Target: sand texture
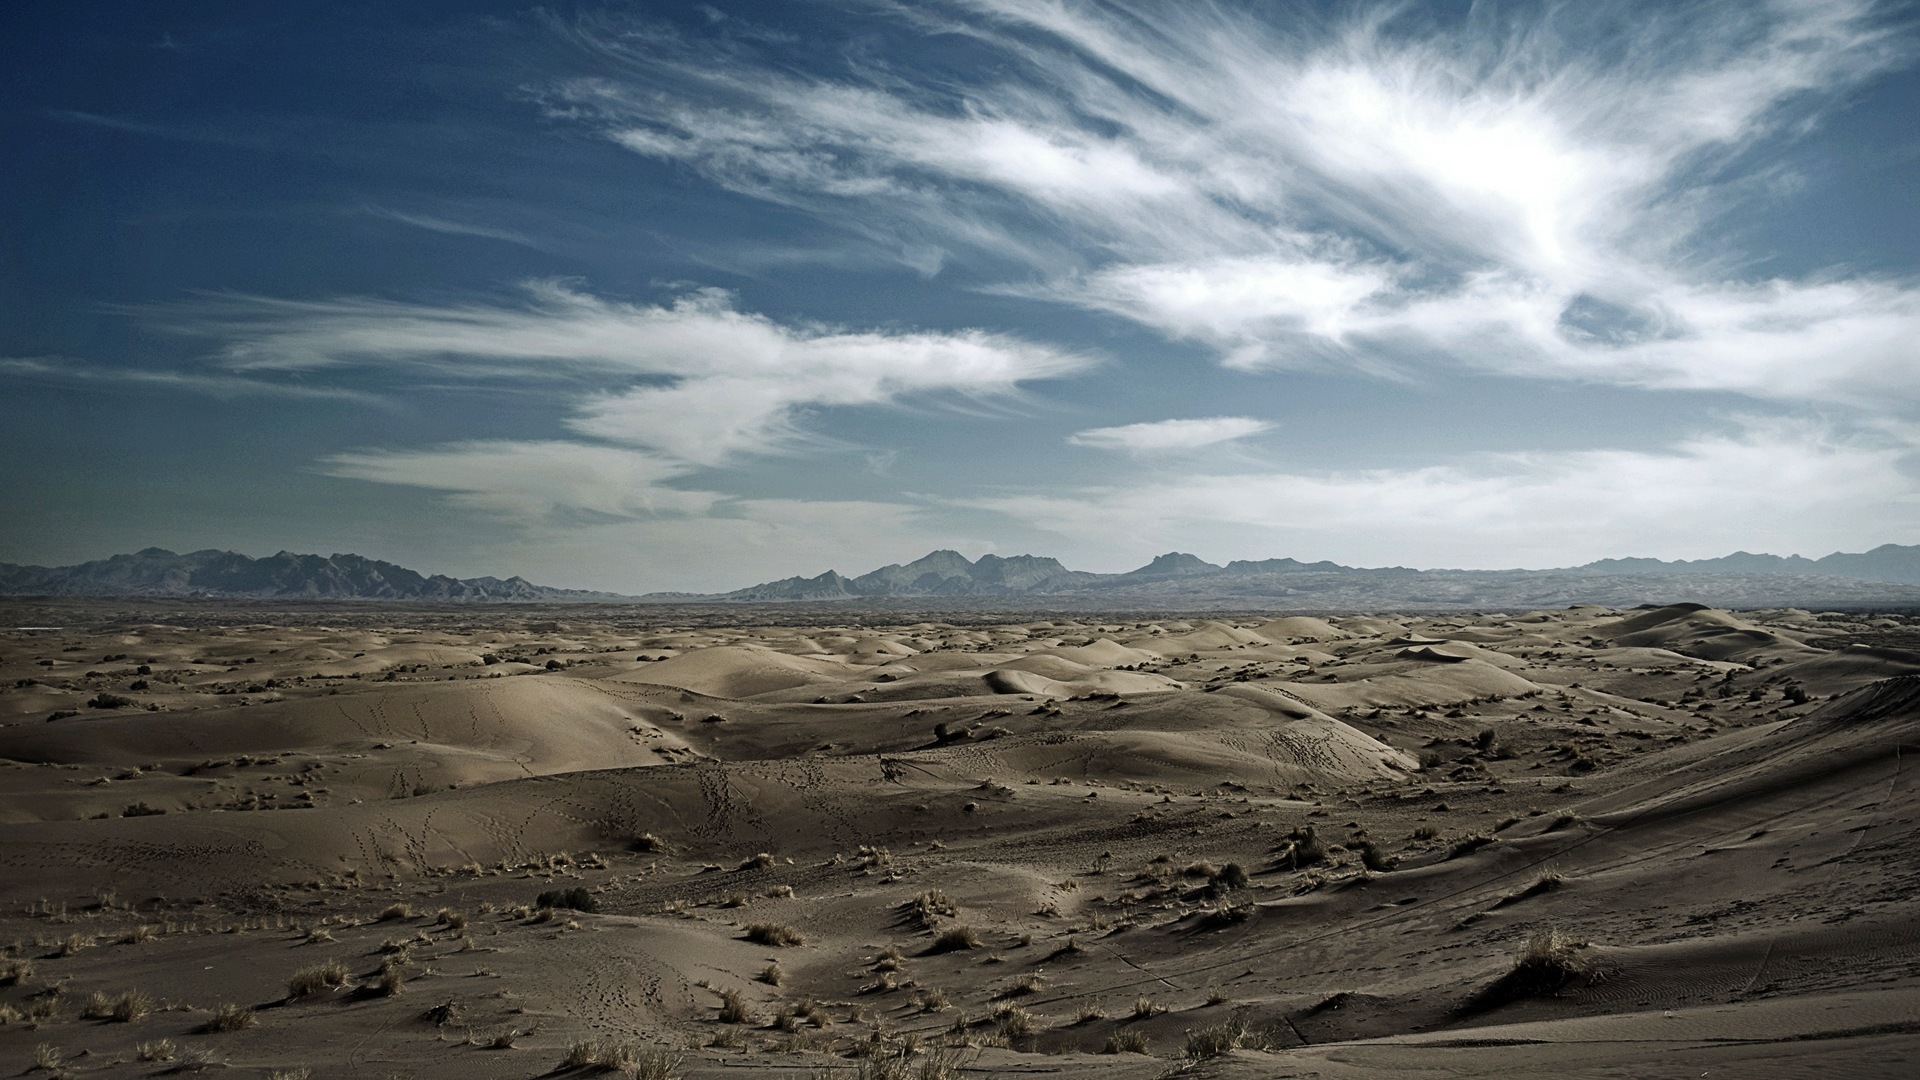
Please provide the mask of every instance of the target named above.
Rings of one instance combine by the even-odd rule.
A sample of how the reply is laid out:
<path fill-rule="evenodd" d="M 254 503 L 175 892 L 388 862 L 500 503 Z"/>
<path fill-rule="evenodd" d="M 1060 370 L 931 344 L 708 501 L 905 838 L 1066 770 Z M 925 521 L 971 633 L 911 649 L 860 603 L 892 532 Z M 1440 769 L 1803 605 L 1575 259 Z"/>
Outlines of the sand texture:
<path fill-rule="evenodd" d="M 1870 1077 L 1920 1074 L 1920 625 L 1897 615 L 1594 606 L 1465 615 L 1174 616 L 807 616 L 797 609 L 121 606 L 67 600 L 7 608 L 0 652 L 0 1074 L 129 1077 L 218 1070 L 245 1077 L 495 1078 L 623 1072 L 654 1077 L 1407 1077 Z"/>

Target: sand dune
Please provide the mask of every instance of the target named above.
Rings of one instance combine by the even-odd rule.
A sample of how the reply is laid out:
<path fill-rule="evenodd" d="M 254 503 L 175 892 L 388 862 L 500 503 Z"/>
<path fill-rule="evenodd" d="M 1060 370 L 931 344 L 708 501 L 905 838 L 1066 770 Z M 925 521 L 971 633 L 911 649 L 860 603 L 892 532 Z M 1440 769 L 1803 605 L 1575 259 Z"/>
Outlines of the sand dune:
<path fill-rule="evenodd" d="M 686 1078 L 870 1070 L 892 1060 L 957 1075 L 1200 1076 L 1897 1076 L 1920 1060 L 1920 867 L 1910 855 L 1920 841 L 1920 665 L 1905 617 L 1671 608 L 1349 618 L 1088 620 L 758 625 L 735 610 L 550 617 L 396 610 L 211 622 L 201 609 L 150 625 L 76 603 L 63 631 L 12 631 L 0 645 L 0 919 L 0 1058 L 28 1063 L 45 1043 L 78 1075 L 153 1074 L 133 1046 L 171 1039 L 178 1064 L 418 1076 L 563 1074 L 569 1046 L 591 1039 L 673 1048 Z M 333 960 L 346 984 L 289 1001 L 292 973 Z M 223 1001 L 257 1007 L 251 1029 L 205 1031 Z M 112 1006 L 130 990 L 161 1005 L 117 1023 Z M 593 912 L 537 906 L 572 889 Z"/>

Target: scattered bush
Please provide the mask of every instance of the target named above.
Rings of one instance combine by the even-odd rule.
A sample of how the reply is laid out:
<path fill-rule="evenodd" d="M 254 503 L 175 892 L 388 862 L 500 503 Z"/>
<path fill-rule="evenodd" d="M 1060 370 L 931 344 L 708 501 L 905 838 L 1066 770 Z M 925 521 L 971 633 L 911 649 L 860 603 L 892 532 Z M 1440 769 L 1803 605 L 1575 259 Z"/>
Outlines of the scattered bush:
<path fill-rule="evenodd" d="M 743 995 L 737 989 L 728 988 L 719 991 L 721 1004 L 717 1017 L 720 1023 L 733 1024 L 745 1024 L 751 1021 L 751 1011 Z"/>
<path fill-rule="evenodd" d="M 1276 1042 L 1270 1033 L 1249 1028 L 1241 1017 L 1236 1017 L 1223 1023 L 1190 1030 L 1186 1033 L 1185 1054 L 1188 1059 L 1196 1061 L 1217 1057 L 1237 1049 L 1269 1050 Z"/>
<path fill-rule="evenodd" d="M 757 977 L 758 981 L 777 987 L 781 985 L 785 977 L 785 973 L 776 960 L 768 964 Z"/>
<path fill-rule="evenodd" d="M 1118 1031 L 1111 1034 L 1101 1052 L 1105 1054 L 1128 1054 L 1152 1055 L 1150 1041 L 1144 1033 L 1137 1031 Z"/>
<path fill-rule="evenodd" d="M 750 924 L 746 929 L 746 939 L 756 943 L 773 947 L 786 947 L 803 945 L 805 939 L 799 931 L 787 924 L 767 922 Z"/>
<path fill-rule="evenodd" d="M 135 990 L 122 993 L 113 1003 L 109 1015 L 112 1021 L 122 1023 L 134 1022 L 146 1018 L 156 1006 L 152 996 L 141 991 Z"/>
<path fill-rule="evenodd" d="M 138 1043 L 135 1047 L 136 1057 L 143 1062 L 173 1062 L 177 1053 L 177 1046 L 169 1039 L 164 1038 Z"/>
<path fill-rule="evenodd" d="M 224 1033 L 245 1030 L 257 1025 L 257 1017 L 252 1009 L 233 1003 L 226 1003 L 217 1007 L 209 1019 L 200 1029 L 203 1033 Z"/>
<path fill-rule="evenodd" d="M 1292 831 L 1285 846 L 1280 851 L 1279 863 L 1291 869 L 1296 870 L 1319 864 L 1326 861 L 1328 853 L 1324 844 L 1317 836 L 1315 829 L 1311 824 Z"/>
<path fill-rule="evenodd" d="M 404 920 L 413 917 L 413 910 L 410 904 L 403 902 L 398 902 L 387 907 L 379 914 L 376 921 L 381 922 Z"/>
<path fill-rule="evenodd" d="M 335 961 L 300 969 L 289 979 L 289 999 L 298 999 L 342 987 L 348 981 L 350 974 L 343 964 Z"/>
<path fill-rule="evenodd" d="M 540 893 L 536 899 L 536 907 L 548 909 L 564 908 L 589 913 L 596 913 L 599 909 L 597 901 L 584 887 L 575 887 L 562 890 L 551 890 Z"/>
<path fill-rule="evenodd" d="M 931 952 L 942 953 L 975 949 L 980 947 L 982 943 L 976 931 L 971 926 L 957 926 L 948 929 L 937 936 L 932 943 Z"/>

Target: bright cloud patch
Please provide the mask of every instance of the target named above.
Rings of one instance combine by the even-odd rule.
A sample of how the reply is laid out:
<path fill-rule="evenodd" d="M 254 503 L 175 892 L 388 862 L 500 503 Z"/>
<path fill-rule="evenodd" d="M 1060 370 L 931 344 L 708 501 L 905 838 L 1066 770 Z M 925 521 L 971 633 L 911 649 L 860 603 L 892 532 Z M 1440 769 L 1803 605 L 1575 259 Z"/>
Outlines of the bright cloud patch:
<path fill-rule="evenodd" d="M 1826 553 L 1859 534 L 1909 536 L 1920 530 L 1920 493 L 1901 467 L 1907 450 L 1894 443 L 1842 439 L 1811 425 L 1757 423 L 1737 433 L 1699 437 L 1661 451 L 1609 450 L 1489 455 L 1417 468 L 1318 473 L 1269 471 L 1153 478 L 1143 482 L 1048 494 L 1014 494 L 970 503 L 1072 539 L 1120 532 L 1142 538 L 1151 548 L 1191 550 L 1227 557 L 1258 557 L 1283 552 L 1379 564 L 1417 560 L 1419 565 L 1476 568 L 1567 565 L 1625 553 L 1697 558 L 1742 549 Z"/>
<path fill-rule="evenodd" d="M 1068 437 L 1068 441 L 1076 445 L 1135 453 L 1149 453 L 1194 450 L 1248 437 L 1267 430 L 1272 426 L 1264 421 L 1243 417 L 1216 417 L 1199 419 L 1175 419 L 1085 430 Z"/>
<path fill-rule="evenodd" d="M 907 252 L 938 244 L 1029 261 L 1042 279 L 1005 290 L 1114 314 L 1173 337 L 1206 343 L 1237 368 L 1343 367 L 1383 373 L 1416 363 L 1667 388 L 1717 388 L 1769 399 L 1915 403 L 1913 381 L 1889 377 L 1920 360 L 1920 292 L 1905 282 L 1845 277 L 1817 282 L 1740 280 L 1692 252 L 1740 184 L 1721 167 L 1906 57 L 1879 4 L 1864 0 L 1481 9 L 1455 25 L 1425 22 L 1416 10 L 1318 25 L 1303 17 L 1265 20 L 1230 7 L 1144 4 L 1039 5 L 1011 0 L 935 4 L 917 18 L 998 52 L 1004 61 L 987 82 L 935 86 L 853 70 L 842 78 L 808 77 L 659 36 L 610 34 L 595 42 L 628 62 L 616 78 L 563 80 L 550 88 L 552 109 L 640 153 L 689 165 L 720 185 L 816 215 Z"/>

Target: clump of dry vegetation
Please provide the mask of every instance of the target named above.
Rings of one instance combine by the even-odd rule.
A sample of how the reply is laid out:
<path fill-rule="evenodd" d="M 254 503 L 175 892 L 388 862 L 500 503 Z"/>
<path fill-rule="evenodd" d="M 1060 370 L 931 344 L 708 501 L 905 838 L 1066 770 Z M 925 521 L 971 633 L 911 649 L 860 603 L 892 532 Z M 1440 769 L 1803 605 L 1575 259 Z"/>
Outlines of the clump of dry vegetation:
<path fill-rule="evenodd" d="M 930 950 L 936 953 L 942 953 L 976 949 L 982 946 L 982 942 L 977 933 L 972 927 L 963 925 L 950 928 L 936 935 Z"/>
<path fill-rule="evenodd" d="M 299 969 L 290 979 L 288 985 L 289 999 L 298 999 L 344 987 L 351 975 L 344 965 L 336 960 Z"/>
<path fill-rule="evenodd" d="M 721 1005 L 717 1017 L 719 1022 L 727 1024 L 748 1024 L 752 1018 L 751 1011 L 742 993 L 736 989 L 728 988 L 717 991 L 721 998 Z"/>
<path fill-rule="evenodd" d="M 1101 1052 L 1105 1054 L 1130 1054 L 1151 1055 L 1151 1043 L 1145 1034 L 1137 1031 L 1117 1031 L 1109 1037 Z"/>
<path fill-rule="evenodd" d="M 1190 1030 L 1186 1033 L 1185 1056 L 1190 1060 L 1206 1060 L 1240 1049 L 1270 1050 L 1274 1048 L 1276 1041 L 1272 1031 L 1250 1028 L 1242 1018 L 1237 1016 L 1224 1022 Z"/>
<path fill-rule="evenodd" d="M 252 1009 L 233 1003 L 224 1003 L 216 1008 L 210 1017 L 199 1029 L 204 1033 L 226 1033 L 248 1029 L 257 1025 L 258 1018 Z"/>
<path fill-rule="evenodd" d="M 804 944 L 805 938 L 796 928 L 783 923 L 764 922 L 751 924 L 746 928 L 745 935 L 747 940 L 772 947 L 790 947 Z"/>

